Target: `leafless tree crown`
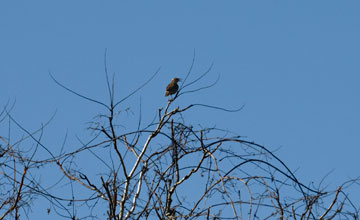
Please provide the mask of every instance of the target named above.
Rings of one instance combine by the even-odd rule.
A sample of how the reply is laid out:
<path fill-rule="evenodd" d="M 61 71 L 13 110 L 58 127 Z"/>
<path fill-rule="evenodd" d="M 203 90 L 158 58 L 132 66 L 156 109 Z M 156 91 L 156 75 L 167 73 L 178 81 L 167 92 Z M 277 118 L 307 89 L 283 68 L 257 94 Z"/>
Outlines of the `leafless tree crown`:
<path fill-rule="evenodd" d="M 69 219 L 186 219 L 354 219 L 358 219 L 358 206 L 351 201 L 346 189 L 359 181 L 355 179 L 347 182 L 335 189 L 318 188 L 302 183 L 290 168 L 268 148 L 218 128 L 205 128 L 194 125 L 184 117 L 184 112 L 191 111 L 195 108 L 213 108 L 221 112 L 238 112 L 241 108 L 234 110 L 198 103 L 191 103 L 185 106 L 177 106 L 176 101 L 188 94 L 212 87 L 217 81 L 204 86 L 197 86 L 211 70 L 212 65 L 202 74 L 192 74 L 195 56 L 187 73 L 170 99 L 156 112 L 156 116 L 152 122 L 143 127 L 140 114 L 135 130 L 131 131 L 122 128 L 120 109 L 122 103 L 145 86 L 157 75 L 159 69 L 143 84 L 123 98 L 116 101 L 114 80 L 109 80 L 105 54 L 105 73 L 109 95 L 109 103 L 92 99 L 65 86 L 52 76 L 55 82 L 63 88 L 80 97 L 105 107 L 105 112 L 94 119 L 88 128 L 94 133 L 88 141 L 79 140 L 77 145 L 66 148 L 65 140 L 60 153 L 53 152 L 41 141 L 46 124 L 36 131 L 29 131 L 21 126 L 11 115 L 11 108 L 6 105 L 0 116 L 2 126 L 7 120 L 25 134 L 16 140 L 10 139 L 10 135 L 0 135 L 0 219 L 15 219 L 26 218 L 32 212 L 45 212 L 49 215 Z M 55 176 L 50 180 L 43 181 L 45 177 L 40 175 L 41 169 L 52 170 Z M 33 209 L 39 200 L 46 200 L 47 207 Z M 45 152 L 47 157 L 39 157 L 39 151 Z"/>

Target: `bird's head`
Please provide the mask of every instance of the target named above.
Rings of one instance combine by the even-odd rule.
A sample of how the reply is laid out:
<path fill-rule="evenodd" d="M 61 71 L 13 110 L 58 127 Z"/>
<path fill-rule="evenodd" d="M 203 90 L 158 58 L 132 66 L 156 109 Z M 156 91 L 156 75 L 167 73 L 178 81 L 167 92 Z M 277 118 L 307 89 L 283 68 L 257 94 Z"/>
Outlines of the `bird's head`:
<path fill-rule="evenodd" d="M 181 79 L 179 78 L 172 78 L 172 81 L 176 83 L 179 81 L 181 81 Z"/>

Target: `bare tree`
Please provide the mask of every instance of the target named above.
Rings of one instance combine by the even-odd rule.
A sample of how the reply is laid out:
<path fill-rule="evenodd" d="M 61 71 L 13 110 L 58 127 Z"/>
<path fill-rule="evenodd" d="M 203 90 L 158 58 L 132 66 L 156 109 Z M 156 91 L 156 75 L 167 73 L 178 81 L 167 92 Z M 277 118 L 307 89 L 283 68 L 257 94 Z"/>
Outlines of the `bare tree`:
<path fill-rule="evenodd" d="M 86 142 L 79 139 L 80 146 L 68 152 L 63 151 L 56 155 L 41 143 L 41 138 L 37 138 L 25 129 L 26 134 L 39 146 L 47 150 L 50 158 L 36 161 L 33 157 L 16 157 L 11 151 L 10 145 L 2 151 L 7 159 L 22 161 L 22 169 L 9 166 L 18 177 L 14 177 L 10 174 L 0 173 L 10 184 L 11 193 L 7 194 L 10 202 L 6 202 L 6 195 L 1 194 L 1 198 L 9 213 L 16 218 L 19 201 L 26 201 L 25 195 L 40 195 L 48 200 L 52 205 L 50 209 L 56 215 L 71 219 L 103 219 L 102 212 L 109 219 L 271 219 L 358 219 L 358 205 L 353 204 L 345 189 L 355 183 L 359 183 L 357 179 L 349 181 L 333 190 L 311 187 L 301 182 L 290 168 L 268 148 L 218 128 L 205 128 L 197 126 L 186 120 L 183 113 L 196 108 L 214 108 L 220 111 L 237 112 L 243 107 L 233 110 L 198 103 L 185 106 L 176 106 L 176 100 L 181 99 L 186 94 L 209 88 L 217 82 L 201 87 L 196 85 L 211 71 L 211 67 L 199 76 L 193 75 L 194 58 L 188 72 L 182 81 L 177 91 L 163 107 L 159 108 L 153 121 L 143 127 L 140 115 L 133 131 L 125 131 L 121 125 L 121 112 L 120 107 L 123 102 L 149 83 L 157 75 L 158 69 L 150 79 L 122 99 L 116 100 L 114 80 L 109 80 L 105 56 L 105 73 L 109 95 L 109 104 L 85 96 L 67 87 L 53 78 L 56 83 L 73 94 L 104 107 L 106 112 L 98 116 L 89 127 L 93 132 L 92 138 Z M 24 183 L 28 168 L 35 164 L 48 167 L 55 163 L 60 176 L 54 187 L 41 192 L 43 188 L 32 178 L 33 183 Z M 97 169 L 87 169 L 88 164 L 95 165 Z M 60 194 L 68 188 L 70 196 Z M 84 164 L 79 158 L 88 158 Z"/>

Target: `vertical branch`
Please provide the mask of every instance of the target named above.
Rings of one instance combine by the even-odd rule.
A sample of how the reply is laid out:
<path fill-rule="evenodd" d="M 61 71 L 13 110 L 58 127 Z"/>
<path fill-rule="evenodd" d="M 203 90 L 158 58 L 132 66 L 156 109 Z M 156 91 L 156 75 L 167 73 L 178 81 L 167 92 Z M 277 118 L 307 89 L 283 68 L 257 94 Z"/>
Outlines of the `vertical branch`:
<path fill-rule="evenodd" d="M 140 194 L 142 185 L 143 179 L 145 172 L 147 172 L 147 162 L 145 162 L 143 167 L 141 171 L 140 172 L 139 178 L 137 186 L 137 189 L 133 198 L 132 205 L 128 213 L 126 214 L 125 219 L 128 219 L 130 216 L 134 211 L 137 205 L 137 200 Z"/>
<path fill-rule="evenodd" d="M 9 213 L 13 211 L 13 210 L 18 208 L 18 202 L 20 201 L 22 194 L 22 190 L 24 183 L 25 176 L 27 172 L 28 168 L 29 167 L 25 166 L 23 171 L 19 185 L 17 190 L 17 194 L 15 200 L 13 204 L 0 218 L 0 220 L 4 219 Z M 15 183 L 15 178 L 14 181 Z"/>
<path fill-rule="evenodd" d="M 180 178 L 179 176 L 179 172 L 178 155 L 178 144 L 175 138 L 174 128 L 173 124 L 173 120 L 172 119 L 170 123 L 171 137 L 172 141 L 173 155 L 172 154 L 173 163 L 175 166 L 176 180 L 174 181 L 178 182 Z"/>
<path fill-rule="evenodd" d="M 341 187 L 339 186 L 336 191 L 336 193 L 332 202 L 330 205 L 320 217 L 319 220 L 323 220 L 325 217 L 330 211 L 336 202 L 338 197 L 339 192 L 341 191 Z"/>
<path fill-rule="evenodd" d="M 276 208 L 279 210 L 280 215 L 279 220 L 283 220 L 284 216 L 284 210 L 281 204 L 280 198 L 279 191 L 280 190 L 276 189 L 276 194 L 274 191 L 272 194 L 272 198 L 274 198 L 276 200 L 277 204 Z"/>

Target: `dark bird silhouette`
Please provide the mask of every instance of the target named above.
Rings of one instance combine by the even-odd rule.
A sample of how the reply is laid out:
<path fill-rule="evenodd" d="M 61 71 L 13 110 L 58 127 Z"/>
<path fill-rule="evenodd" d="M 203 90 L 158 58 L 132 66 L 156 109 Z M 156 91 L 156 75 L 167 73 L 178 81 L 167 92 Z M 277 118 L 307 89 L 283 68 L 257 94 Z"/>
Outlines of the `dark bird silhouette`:
<path fill-rule="evenodd" d="M 178 78 L 172 78 L 171 82 L 167 85 L 165 93 L 165 96 L 167 96 L 175 94 L 178 90 L 179 86 L 178 86 L 177 82 L 181 80 Z"/>

